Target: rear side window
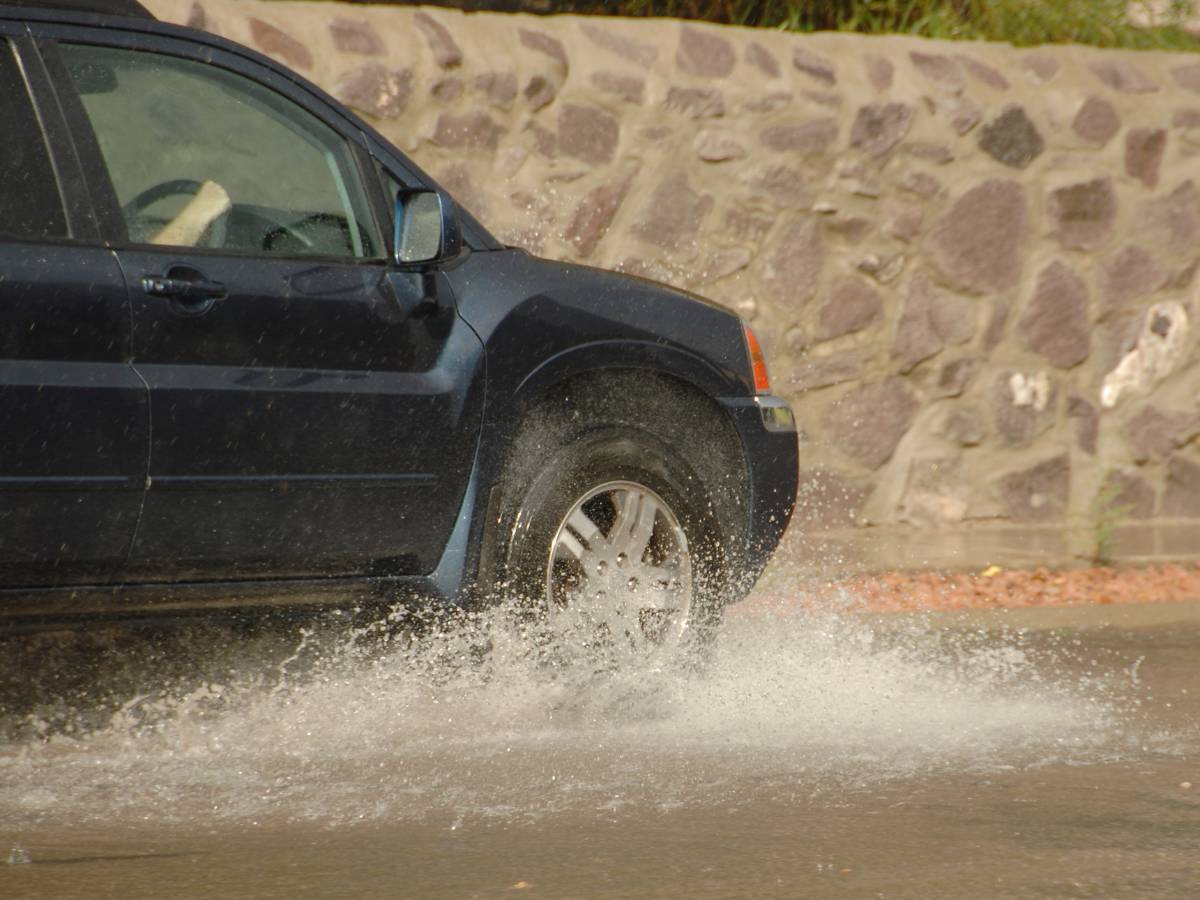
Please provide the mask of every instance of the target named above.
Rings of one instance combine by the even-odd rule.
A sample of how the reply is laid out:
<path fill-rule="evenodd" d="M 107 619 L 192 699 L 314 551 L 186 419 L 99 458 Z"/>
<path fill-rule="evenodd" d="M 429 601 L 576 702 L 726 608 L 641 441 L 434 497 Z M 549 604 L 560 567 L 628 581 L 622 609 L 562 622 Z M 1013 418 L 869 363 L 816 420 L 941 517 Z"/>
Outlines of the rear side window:
<path fill-rule="evenodd" d="M 0 38 L 0 237 L 34 240 L 67 237 L 67 226 L 63 205 L 45 142 L 11 43 Z"/>

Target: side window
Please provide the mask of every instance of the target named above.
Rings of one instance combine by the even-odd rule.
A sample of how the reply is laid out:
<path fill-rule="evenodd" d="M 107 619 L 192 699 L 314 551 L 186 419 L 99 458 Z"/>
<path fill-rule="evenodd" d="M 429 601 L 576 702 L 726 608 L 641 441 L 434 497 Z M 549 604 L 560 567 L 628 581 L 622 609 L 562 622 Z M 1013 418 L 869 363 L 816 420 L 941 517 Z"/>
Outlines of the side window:
<path fill-rule="evenodd" d="M 121 209 L 131 243 L 219 249 L 259 254 L 379 258 L 383 245 L 369 211 L 364 190 L 347 141 L 320 120 L 280 95 L 244 77 L 210 65 L 155 53 L 64 43 L 59 47 L 90 121 Z"/>
<path fill-rule="evenodd" d="M 11 43 L 0 38 L 0 236 L 31 240 L 65 238 L 68 231 L 61 197 L 44 138 Z"/>

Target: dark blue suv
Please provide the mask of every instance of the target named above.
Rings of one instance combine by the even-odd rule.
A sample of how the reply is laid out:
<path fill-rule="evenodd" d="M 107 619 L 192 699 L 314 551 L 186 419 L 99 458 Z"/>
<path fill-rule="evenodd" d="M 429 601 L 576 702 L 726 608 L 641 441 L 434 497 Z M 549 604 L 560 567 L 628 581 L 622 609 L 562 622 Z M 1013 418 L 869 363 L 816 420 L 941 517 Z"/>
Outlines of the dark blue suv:
<path fill-rule="evenodd" d="M 460 604 L 514 595 L 547 612 L 570 609 L 663 641 L 717 619 L 721 605 L 749 590 L 788 522 L 796 493 L 797 441 L 791 410 L 773 395 L 755 335 L 736 316 L 714 304 L 647 281 L 539 259 L 502 245 L 396 148 L 322 91 L 257 53 L 207 34 L 159 23 L 128 0 L 0 4 L 0 626 L 13 629 L 118 617 L 424 597 Z"/>

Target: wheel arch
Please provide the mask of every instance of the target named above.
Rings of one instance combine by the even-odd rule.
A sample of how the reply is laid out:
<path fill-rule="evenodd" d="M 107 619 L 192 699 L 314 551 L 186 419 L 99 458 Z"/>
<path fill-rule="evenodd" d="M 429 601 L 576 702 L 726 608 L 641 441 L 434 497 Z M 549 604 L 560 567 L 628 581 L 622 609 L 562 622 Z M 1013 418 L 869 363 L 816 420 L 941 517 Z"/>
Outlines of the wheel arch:
<path fill-rule="evenodd" d="M 543 414 L 584 398 L 606 397 L 625 390 L 631 408 L 644 400 L 660 411 L 668 410 L 676 413 L 689 441 L 701 432 L 712 439 L 706 445 L 707 472 L 698 472 L 714 505 L 737 510 L 730 532 L 719 537 L 732 565 L 743 548 L 748 526 L 749 473 L 745 450 L 732 419 L 715 397 L 731 385 L 702 360 L 692 358 L 688 364 L 667 369 L 653 363 L 662 361 L 664 351 L 677 363 L 691 355 L 667 348 L 652 347 L 650 352 L 626 345 L 627 353 L 614 357 L 612 343 L 603 342 L 569 355 L 564 353 L 529 373 L 511 397 L 495 436 L 502 450 L 497 456 L 494 479 L 485 499 L 484 525 L 480 550 L 480 574 L 485 583 L 503 562 L 498 556 L 504 544 L 504 512 L 513 491 L 520 491 L 523 485 L 509 481 L 514 469 L 514 459 L 529 443 L 531 430 L 540 428 Z"/>

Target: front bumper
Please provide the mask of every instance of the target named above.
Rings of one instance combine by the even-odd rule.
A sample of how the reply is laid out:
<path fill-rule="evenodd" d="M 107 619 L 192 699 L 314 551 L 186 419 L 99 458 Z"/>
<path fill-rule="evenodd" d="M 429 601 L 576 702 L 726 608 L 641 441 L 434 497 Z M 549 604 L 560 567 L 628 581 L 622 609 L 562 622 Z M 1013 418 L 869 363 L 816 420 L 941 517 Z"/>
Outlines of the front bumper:
<path fill-rule="evenodd" d="M 751 494 L 742 569 L 737 580 L 745 583 L 744 591 L 748 591 L 777 547 L 791 518 L 798 488 L 798 439 L 794 416 L 786 401 L 772 395 L 760 395 L 752 397 L 722 398 L 720 402 L 730 416 L 742 443 Z"/>

